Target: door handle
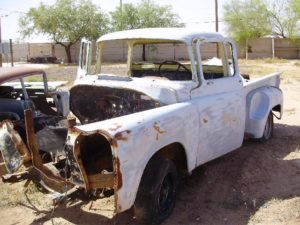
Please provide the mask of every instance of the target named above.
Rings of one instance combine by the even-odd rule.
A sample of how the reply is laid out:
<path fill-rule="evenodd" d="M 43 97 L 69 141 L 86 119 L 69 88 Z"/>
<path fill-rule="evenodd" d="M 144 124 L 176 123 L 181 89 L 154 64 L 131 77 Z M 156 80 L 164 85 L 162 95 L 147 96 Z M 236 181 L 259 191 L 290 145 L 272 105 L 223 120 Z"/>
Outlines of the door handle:
<path fill-rule="evenodd" d="M 209 81 L 208 80 L 207 85 L 213 85 L 215 83 L 213 81 Z"/>

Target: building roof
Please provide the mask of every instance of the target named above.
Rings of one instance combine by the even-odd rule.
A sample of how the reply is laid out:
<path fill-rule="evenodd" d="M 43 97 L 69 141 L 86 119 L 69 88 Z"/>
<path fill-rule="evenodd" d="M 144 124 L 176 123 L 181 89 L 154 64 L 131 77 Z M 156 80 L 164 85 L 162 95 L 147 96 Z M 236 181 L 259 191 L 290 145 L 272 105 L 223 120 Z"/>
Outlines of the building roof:
<path fill-rule="evenodd" d="M 37 74 L 41 74 L 45 73 L 44 70 L 36 68 L 22 67 L 3 67 L 1 68 L 0 69 L 0 84 L 5 82 L 24 77 Z"/>
<path fill-rule="evenodd" d="M 216 33 L 210 33 L 200 32 L 195 29 L 181 28 L 146 28 L 144 29 L 136 29 L 111 33 L 102 36 L 98 39 L 98 43 L 99 42 L 114 40 L 166 40 L 178 42 L 183 42 L 190 45 L 195 38 L 206 39 L 214 39 L 223 38 L 222 34 Z"/>

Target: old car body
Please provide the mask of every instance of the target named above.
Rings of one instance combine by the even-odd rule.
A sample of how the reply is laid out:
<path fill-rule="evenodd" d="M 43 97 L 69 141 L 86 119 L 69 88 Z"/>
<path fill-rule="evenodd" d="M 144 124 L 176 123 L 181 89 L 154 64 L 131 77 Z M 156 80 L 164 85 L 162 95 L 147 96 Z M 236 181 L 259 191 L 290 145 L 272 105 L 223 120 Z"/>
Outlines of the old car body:
<path fill-rule="evenodd" d="M 34 118 L 32 125 L 35 131 L 36 140 L 39 146 L 39 153 L 44 157 L 55 153 L 61 151 L 65 141 L 65 137 L 67 132 L 67 128 L 59 128 L 58 123 L 61 123 L 69 112 L 68 100 L 69 96 L 68 91 L 57 90 L 57 88 L 65 84 L 67 82 L 60 81 L 48 82 L 46 74 L 44 70 L 36 68 L 19 67 L 13 68 L 1 68 L 0 73 L 0 149 L 3 157 L 6 163 L 1 163 L 1 174 L 6 172 L 13 173 L 17 171 L 23 163 L 30 167 L 31 154 L 28 148 L 27 131 L 25 111 L 28 110 L 31 112 L 29 116 Z M 61 133 L 65 133 L 63 136 Z"/>
<path fill-rule="evenodd" d="M 116 195 L 116 211 L 120 212 L 128 209 L 133 205 L 143 172 L 150 159 L 162 149 L 172 156 L 172 149 L 179 152 L 180 158 L 175 160 L 181 163 L 183 168 L 190 172 L 196 167 L 202 164 L 227 153 L 241 146 L 245 133 L 255 138 L 262 137 L 267 119 L 272 110 L 282 112 L 282 92 L 278 89 L 279 83 L 279 72 L 253 81 L 244 80 L 239 72 L 236 47 L 231 40 L 223 37 L 219 34 L 207 33 L 201 33 L 184 29 L 145 29 L 121 32 L 105 35 L 98 40 L 99 52 L 101 57 L 101 49 L 106 41 L 117 40 L 128 40 L 128 77 L 124 78 L 105 74 L 96 76 L 88 74 L 88 59 L 85 66 L 79 68 L 78 77 L 73 88 L 93 84 L 92 87 L 108 87 L 113 89 L 132 90 L 146 94 L 163 106 L 140 112 L 76 127 L 81 132 L 86 134 L 98 132 L 108 138 L 111 143 L 111 148 L 118 165 L 115 172 L 119 176 L 118 181 L 122 180 Z M 190 80 L 165 80 L 134 77 L 132 73 L 134 66 L 132 62 L 132 49 L 136 43 L 160 43 L 158 42 L 184 43 L 187 48 L 191 63 L 192 76 Z M 205 79 L 201 59 L 200 45 L 207 42 L 228 43 L 232 46 L 232 53 L 234 73 L 232 76 L 219 79 Z M 100 72 L 101 67 L 99 59 L 97 68 Z M 72 108 L 72 93 L 71 95 L 71 110 Z"/>
<path fill-rule="evenodd" d="M 115 213 L 123 212 L 135 205 L 138 211 L 140 207 L 141 197 L 151 179 L 146 177 L 150 173 L 148 167 L 163 158 L 176 167 L 177 172 L 190 173 L 198 166 L 225 154 L 241 146 L 245 136 L 261 139 L 269 139 L 273 128 L 273 112 L 278 112 L 280 119 L 282 112 L 282 93 L 279 88 L 279 73 L 274 73 L 256 80 L 250 81 L 243 78 L 239 71 L 236 46 L 231 40 L 216 33 L 204 33 L 182 28 L 151 28 L 118 32 L 104 35 L 97 41 L 98 57 L 95 72 L 91 67 L 92 60 L 91 43 L 87 41 L 82 42 L 77 79 L 70 91 L 70 109 L 77 120 L 77 124 L 69 127 L 65 150 L 69 172 L 66 181 L 87 191 L 98 189 L 114 189 Z M 121 76 L 110 74 L 101 74 L 101 65 L 103 49 L 106 42 L 122 40 L 128 45 L 127 68 L 127 75 Z M 148 44 L 153 50 L 160 44 L 179 45 L 187 50 L 188 63 L 178 59 L 146 62 L 134 62 L 134 47 Z M 216 46 L 216 57 L 207 60 L 202 49 L 205 44 Z M 172 210 L 172 203 L 154 223 L 160 223 Z M 159 197 L 159 201 L 169 201 L 170 195 Z M 168 176 L 172 183 L 173 169 Z M 164 186 L 166 178 L 161 180 L 160 186 Z"/>

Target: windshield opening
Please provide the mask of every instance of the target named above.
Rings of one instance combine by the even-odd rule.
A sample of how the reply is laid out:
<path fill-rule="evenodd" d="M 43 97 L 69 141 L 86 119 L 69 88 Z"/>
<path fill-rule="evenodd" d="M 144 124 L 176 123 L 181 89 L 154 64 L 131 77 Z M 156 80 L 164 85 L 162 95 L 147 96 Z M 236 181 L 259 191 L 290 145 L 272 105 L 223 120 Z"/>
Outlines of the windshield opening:
<path fill-rule="evenodd" d="M 105 73 L 123 76 L 129 76 L 141 78 L 148 78 L 172 80 L 184 81 L 187 80 L 192 80 L 192 74 L 191 63 L 186 44 L 177 42 L 168 42 L 164 41 L 163 43 L 157 42 L 147 42 L 147 41 L 139 43 L 135 41 L 122 41 L 107 41 L 101 44 L 100 52 L 101 56 L 101 74 Z"/>

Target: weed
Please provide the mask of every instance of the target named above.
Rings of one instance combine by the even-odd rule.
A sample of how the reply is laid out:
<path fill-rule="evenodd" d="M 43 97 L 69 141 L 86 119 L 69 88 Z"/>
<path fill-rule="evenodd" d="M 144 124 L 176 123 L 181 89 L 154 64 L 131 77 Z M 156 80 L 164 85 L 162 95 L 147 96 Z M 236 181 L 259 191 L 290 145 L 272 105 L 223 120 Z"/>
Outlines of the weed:
<path fill-rule="evenodd" d="M 288 63 L 289 61 L 290 60 L 279 58 L 275 58 L 277 57 L 273 58 L 266 58 L 262 60 L 264 63 Z"/>
<path fill-rule="evenodd" d="M 300 67 L 300 62 L 296 62 L 295 61 L 294 66 L 299 67 Z"/>

